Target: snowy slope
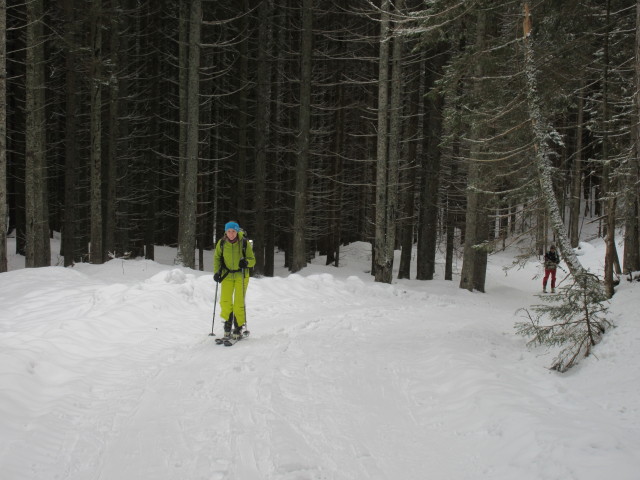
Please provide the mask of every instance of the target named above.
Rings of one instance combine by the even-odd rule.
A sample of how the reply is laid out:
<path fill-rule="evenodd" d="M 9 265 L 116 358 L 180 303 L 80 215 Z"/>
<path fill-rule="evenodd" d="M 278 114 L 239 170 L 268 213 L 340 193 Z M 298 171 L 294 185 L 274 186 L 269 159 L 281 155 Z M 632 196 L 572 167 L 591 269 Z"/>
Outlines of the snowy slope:
<path fill-rule="evenodd" d="M 640 403 L 638 287 L 623 282 L 611 308 L 617 328 L 607 335 L 594 355 L 563 376 L 547 369 L 554 352 L 526 349 L 525 339 L 513 335 L 517 309 L 537 302 L 539 267 L 533 264 L 505 275 L 501 268 L 512 260 L 505 253 L 490 257 L 487 294 L 460 291 L 456 281 L 398 281 L 391 285 L 375 284 L 366 272 L 370 263 L 367 245 L 357 244 L 345 248 L 342 268 L 324 267 L 322 258 L 299 274 L 251 280 L 247 303 L 250 337 L 233 347 L 216 346 L 210 335 L 215 287 L 210 274 L 143 260 L 113 260 L 102 266 L 81 264 L 73 268 L 16 269 L 0 275 L 0 473 L 2 480 L 50 479 L 99 480 L 173 479 L 365 479 L 502 480 L 601 479 L 632 480 L 640 478 Z M 601 267 L 602 244 L 584 245 L 581 260 L 595 270 Z M 217 317 L 214 331 L 220 336 L 222 323 Z M 173 253 L 159 249 L 169 264 Z"/>

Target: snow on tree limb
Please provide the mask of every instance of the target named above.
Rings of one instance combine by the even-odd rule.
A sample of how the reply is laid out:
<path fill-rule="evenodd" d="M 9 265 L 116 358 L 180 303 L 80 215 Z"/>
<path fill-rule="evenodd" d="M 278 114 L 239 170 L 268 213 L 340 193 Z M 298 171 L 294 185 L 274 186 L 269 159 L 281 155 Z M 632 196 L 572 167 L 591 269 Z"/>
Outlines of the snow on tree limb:
<path fill-rule="evenodd" d="M 537 90 L 537 71 L 534 59 L 531 16 L 528 3 L 526 0 L 524 6 L 523 38 L 524 42 L 525 72 L 527 87 L 527 100 L 534 137 L 535 153 L 535 163 L 538 174 L 542 196 L 550 219 L 551 226 L 555 234 L 564 259 L 572 274 L 576 278 L 584 275 L 586 271 L 580 262 L 571 245 L 566 228 L 562 219 L 553 187 L 552 176 L 552 167 L 550 158 L 553 153 L 549 143 L 559 135 L 545 119 L 540 107 L 540 101 Z"/>

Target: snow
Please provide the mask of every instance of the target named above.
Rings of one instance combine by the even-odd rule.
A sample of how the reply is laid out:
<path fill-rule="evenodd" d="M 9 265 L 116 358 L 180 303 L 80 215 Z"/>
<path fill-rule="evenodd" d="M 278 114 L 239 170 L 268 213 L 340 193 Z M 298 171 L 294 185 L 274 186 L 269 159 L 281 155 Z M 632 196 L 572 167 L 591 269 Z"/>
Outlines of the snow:
<path fill-rule="evenodd" d="M 526 348 L 526 339 L 513 334 L 518 309 L 539 302 L 540 266 L 534 263 L 506 272 L 502 268 L 512 262 L 513 251 L 490 256 L 485 294 L 458 289 L 458 279 L 444 282 L 442 263 L 434 281 L 394 280 L 393 285 L 376 284 L 370 275 L 370 247 L 359 242 L 342 248 L 341 268 L 326 266 L 321 256 L 299 274 L 290 275 L 282 268 L 274 278 L 251 279 L 246 306 L 251 336 L 231 348 L 216 345 L 210 334 L 215 288 L 211 273 L 171 266 L 176 251 L 158 246 L 157 261 L 114 259 L 102 266 L 79 264 L 72 268 L 24 269 L 21 257 L 10 258 L 11 272 L 0 274 L 0 474 L 2 480 L 51 479 L 98 480 L 295 479 L 571 480 L 640 479 L 640 358 L 639 285 L 622 281 L 610 309 L 617 328 L 606 334 L 594 354 L 564 375 L 548 370 L 554 352 Z M 593 271 L 602 272 L 603 242 L 583 243 L 579 260 Z M 219 337 L 222 328 L 219 315 L 213 329 Z"/>

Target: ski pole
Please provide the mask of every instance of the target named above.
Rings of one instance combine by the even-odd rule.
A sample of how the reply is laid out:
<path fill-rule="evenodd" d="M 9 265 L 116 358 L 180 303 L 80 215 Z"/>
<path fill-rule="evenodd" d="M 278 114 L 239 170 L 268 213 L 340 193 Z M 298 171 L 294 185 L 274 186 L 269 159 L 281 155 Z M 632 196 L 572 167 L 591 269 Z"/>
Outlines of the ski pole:
<path fill-rule="evenodd" d="M 247 314 L 246 305 L 246 298 L 245 277 L 245 268 L 242 269 L 243 281 L 243 308 L 244 312 L 245 320 L 244 326 L 246 335 L 250 334 L 249 333 L 248 328 Z"/>
<path fill-rule="evenodd" d="M 212 330 L 209 336 L 215 336 L 214 331 L 215 316 L 217 303 L 218 286 L 219 284 L 220 283 L 216 282 L 215 281 L 216 285 L 214 300 L 214 306 L 212 320 Z"/>

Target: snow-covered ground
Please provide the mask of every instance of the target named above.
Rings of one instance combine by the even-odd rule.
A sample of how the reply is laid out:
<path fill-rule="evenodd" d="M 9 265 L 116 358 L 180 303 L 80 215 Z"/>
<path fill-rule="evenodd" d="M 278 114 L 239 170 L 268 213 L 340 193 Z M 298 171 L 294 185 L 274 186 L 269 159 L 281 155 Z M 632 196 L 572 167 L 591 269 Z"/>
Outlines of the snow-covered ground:
<path fill-rule="evenodd" d="M 295 276 L 280 269 L 276 278 L 251 279 L 246 307 L 251 336 L 233 347 L 217 346 L 210 334 L 215 287 L 210 273 L 172 267 L 173 250 L 158 248 L 158 262 L 114 259 L 101 267 L 82 263 L 72 268 L 23 269 L 23 258 L 10 258 L 11 272 L 0 274 L 0 478 L 4 480 L 51 479 L 98 480 L 294 479 L 567 480 L 636 480 L 640 478 L 640 286 L 623 281 L 611 305 L 611 317 L 618 327 L 607 334 L 593 355 L 565 374 L 548 371 L 554 352 L 526 349 L 526 339 L 514 335 L 517 309 L 538 302 L 540 267 L 533 263 L 505 274 L 502 267 L 511 263 L 511 252 L 490 256 L 486 293 L 471 293 L 444 279 L 440 266 L 435 281 L 394 281 L 393 285 L 375 284 L 368 272 L 370 261 L 368 245 L 354 244 L 343 248 L 342 267 L 325 266 L 323 257 Z M 602 243 L 583 244 L 581 260 L 596 272 L 602 270 Z M 218 316 L 214 330 L 219 337 L 222 327 Z"/>

